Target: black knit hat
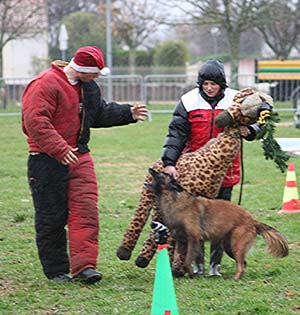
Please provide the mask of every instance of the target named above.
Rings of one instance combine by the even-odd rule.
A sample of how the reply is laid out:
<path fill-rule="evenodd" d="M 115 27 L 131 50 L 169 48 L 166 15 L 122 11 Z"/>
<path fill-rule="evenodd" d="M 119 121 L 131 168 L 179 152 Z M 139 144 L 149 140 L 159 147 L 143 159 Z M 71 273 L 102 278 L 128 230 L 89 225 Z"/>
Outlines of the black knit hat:
<path fill-rule="evenodd" d="M 226 78 L 223 64 L 220 61 L 212 59 L 203 64 L 198 74 L 198 80 L 197 82 L 199 86 L 200 90 L 202 90 L 202 87 L 203 81 L 208 80 L 214 81 L 216 83 L 221 86 L 222 89 L 225 89 L 227 86 Z"/>

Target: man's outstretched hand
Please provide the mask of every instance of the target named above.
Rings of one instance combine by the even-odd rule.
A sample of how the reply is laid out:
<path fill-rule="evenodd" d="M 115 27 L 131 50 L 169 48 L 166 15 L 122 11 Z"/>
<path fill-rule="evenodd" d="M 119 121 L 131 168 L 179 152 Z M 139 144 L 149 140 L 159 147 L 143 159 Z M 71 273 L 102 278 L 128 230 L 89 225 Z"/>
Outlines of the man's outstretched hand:
<path fill-rule="evenodd" d="M 134 120 L 137 120 L 144 121 L 146 116 L 148 116 L 148 111 L 146 107 L 146 105 L 142 104 L 138 104 L 131 107 L 131 113 Z"/>

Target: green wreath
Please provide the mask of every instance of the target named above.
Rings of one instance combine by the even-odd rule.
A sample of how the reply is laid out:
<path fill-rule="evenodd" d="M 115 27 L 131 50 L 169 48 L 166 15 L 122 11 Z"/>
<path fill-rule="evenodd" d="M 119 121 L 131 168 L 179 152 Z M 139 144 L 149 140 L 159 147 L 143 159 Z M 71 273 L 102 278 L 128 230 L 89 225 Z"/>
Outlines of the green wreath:
<path fill-rule="evenodd" d="M 258 133 L 257 138 L 261 140 L 265 158 L 273 160 L 278 168 L 284 173 L 287 168 L 287 163 L 286 163 L 289 159 L 289 155 L 283 151 L 277 141 L 273 137 L 275 130 L 275 123 L 279 122 L 280 120 L 278 113 L 272 111 L 271 115 L 265 118 L 265 124 L 263 129 Z"/>

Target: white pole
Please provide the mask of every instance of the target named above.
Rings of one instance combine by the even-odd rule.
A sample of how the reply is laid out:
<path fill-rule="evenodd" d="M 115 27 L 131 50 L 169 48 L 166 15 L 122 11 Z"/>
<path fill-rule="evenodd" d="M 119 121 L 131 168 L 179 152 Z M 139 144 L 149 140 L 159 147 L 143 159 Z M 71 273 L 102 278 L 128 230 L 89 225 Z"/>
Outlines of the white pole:
<path fill-rule="evenodd" d="M 65 24 L 61 24 L 60 28 L 59 37 L 59 49 L 61 50 L 62 56 L 62 60 L 65 60 L 66 58 L 66 52 L 68 48 L 68 33 Z"/>
<path fill-rule="evenodd" d="M 112 72 L 112 53 L 111 34 L 111 2 L 110 0 L 106 0 L 106 53 L 107 51 L 106 56 L 107 60 L 106 61 L 108 67 Z M 109 74 L 108 81 L 108 96 L 107 94 L 108 101 L 111 101 L 112 99 L 112 80 Z"/>

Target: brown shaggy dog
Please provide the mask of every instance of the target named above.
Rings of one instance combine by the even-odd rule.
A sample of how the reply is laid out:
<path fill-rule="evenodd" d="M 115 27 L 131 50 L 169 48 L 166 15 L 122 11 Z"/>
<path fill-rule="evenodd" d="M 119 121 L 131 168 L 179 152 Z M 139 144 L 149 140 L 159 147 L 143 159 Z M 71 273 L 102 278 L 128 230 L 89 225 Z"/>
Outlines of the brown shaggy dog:
<path fill-rule="evenodd" d="M 183 276 L 177 273 L 175 260 L 180 257 L 185 257 L 183 270 L 191 277 L 193 276 L 192 264 L 200 246 L 200 241 L 213 240 L 222 240 L 224 249 L 229 256 L 236 260 L 236 272 L 234 278 L 236 280 L 240 279 L 244 272 L 246 255 L 253 244 L 258 234 L 263 236 L 267 245 L 269 253 L 275 257 L 284 257 L 288 255 L 288 243 L 285 237 L 279 233 L 276 229 L 256 220 L 246 211 L 241 207 L 229 201 L 208 199 L 203 197 L 195 197 L 182 188 L 176 180 L 169 175 L 164 173 L 160 173 L 152 169 L 148 169 L 153 178 L 152 183 L 147 186 L 155 195 L 163 218 L 163 222 L 172 232 L 176 242 L 173 269 L 174 276 Z"/>

